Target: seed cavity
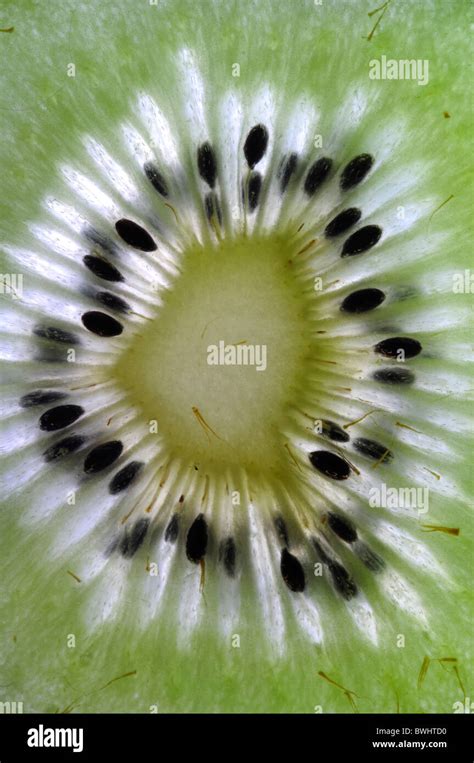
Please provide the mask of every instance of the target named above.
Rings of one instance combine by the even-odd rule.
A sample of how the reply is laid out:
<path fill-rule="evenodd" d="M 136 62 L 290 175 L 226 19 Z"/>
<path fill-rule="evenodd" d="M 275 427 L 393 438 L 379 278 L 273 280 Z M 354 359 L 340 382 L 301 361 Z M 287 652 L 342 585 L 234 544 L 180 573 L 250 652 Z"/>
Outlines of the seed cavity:
<path fill-rule="evenodd" d="M 340 178 L 340 186 L 343 191 L 345 191 L 359 184 L 365 177 L 373 165 L 374 159 L 370 154 L 364 153 L 352 159 L 345 167 Z"/>
<path fill-rule="evenodd" d="M 210 192 L 206 195 L 205 200 L 205 205 L 206 217 L 210 221 L 216 216 L 220 226 L 222 223 L 222 215 L 221 208 L 218 199 L 215 193 Z"/>
<path fill-rule="evenodd" d="M 322 420 L 322 434 L 327 437 L 333 441 L 340 442 L 348 442 L 350 438 L 349 434 L 336 423 L 332 421 L 328 420 Z"/>
<path fill-rule="evenodd" d="M 350 474 L 350 465 L 342 458 L 336 454 L 328 451 L 321 451 L 314 451 L 309 454 L 309 459 L 312 465 L 322 474 L 335 480 L 344 480 L 348 478 Z"/>
<path fill-rule="evenodd" d="M 44 458 L 47 463 L 55 461 L 65 457 L 75 452 L 86 442 L 86 438 L 78 435 L 72 435 L 61 440 L 48 448 L 43 454 Z"/>
<path fill-rule="evenodd" d="M 197 164 L 200 177 L 208 184 L 210 188 L 214 188 L 217 174 L 217 166 L 214 152 L 209 142 L 205 142 L 198 148 L 197 155 Z"/>
<path fill-rule="evenodd" d="M 87 268 L 96 276 L 104 280 L 112 282 L 120 282 L 124 280 L 123 276 L 118 269 L 103 259 L 92 255 L 87 255 L 82 259 Z"/>
<path fill-rule="evenodd" d="M 393 453 L 383 445 L 375 441 L 364 438 L 358 438 L 354 440 L 353 444 L 356 450 L 363 455 L 380 462 L 385 463 L 391 461 L 393 457 Z"/>
<path fill-rule="evenodd" d="M 367 288 L 353 292 L 346 297 L 341 304 L 340 308 L 342 311 L 356 314 L 366 312 L 374 309 L 380 305 L 385 300 L 385 296 L 384 292 L 376 288 Z"/>
<path fill-rule="evenodd" d="M 65 428 L 73 423 L 83 415 L 85 411 L 81 406 L 77 405 L 68 404 L 66 405 L 57 406 L 43 413 L 39 420 L 40 429 L 44 431 L 56 431 Z"/>
<path fill-rule="evenodd" d="M 299 560 L 285 548 L 283 548 L 281 554 L 280 569 L 283 580 L 289 589 L 294 592 L 303 592 L 305 588 L 305 574 L 302 566 Z"/>
<path fill-rule="evenodd" d="M 95 297 L 101 304 L 107 307 L 112 310 L 123 313 L 128 313 L 131 309 L 128 303 L 120 297 L 110 292 L 105 291 L 101 291 L 96 293 Z"/>
<path fill-rule="evenodd" d="M 383 559 L 365 544 L 359 542 L 356 547 L 356 551 L 361 561 L 371 572 L 379 573 L 385 568 L 385 563 Z"/>
<path fill-rule="evenodd" d="M 248 180 L 248 184 L 247 188 L 248 192 L 248 203 L 249 209 L 252 213 L 258 205 L 261 191 L 262 183 L 262 177 L 260 173 L 256 172 L 252 172 Z"/>
<path fill-rule="evenodd" d="M 232 578 L 235 577 L 236 567 L 236 546 L 234 540 L 230 535 L 221 542 L 219 552 L 219 558 L 222 562 L 227 575 Z"/>
<path fill-rule="evenodd" d="M 72 333 L 56 327 L 37 326 L 33 330 L 34 335 L 43 339 L 64 344 L 73 345 L 77 345 L 79 342 L 78 338 Z"/>
<path fill-rule="evenodd" d="M 117 255 L 117 250 L 116 246 L 113 241 L 103 234 L 99 232 L 91 227 L 88 227 L 84 232 L 86 239 L 93 244 L 99 247 L 103 250 L 112 255 Z"/>
<path fill-rule="evenodd" d="M 331 169 L 333 163 L 331 159 L 326 157 L 322 157 L 314 162 L 311 166 L 306 176 L 304 184 L 304 191 L 309 197 L 313 196 L 326 179 Z"/>
<path fill-rule="evenodd" d="M 157 247 L 156 243 L 147 231 L 143 227 L 131 220 L 123 218 L 120 218 L 115 224 L 116 231 L 123 241 L 132 247 L 145 252 L 155 251 Z"/>
<path fill-rule="evenodd" d="M 407 384 L 412 384 L 415 379 L 415 375 L 409 369 L 401 368 L 389 368 L 387 367 L 376 371 L 373 375 L 374 380 L 388 385 Z"/>
<path fill-rule="evenodd" d="M 244 154 L 248 165 L 252 170 L 263 157 L 266 151 L 268 143 L 268 132 L 266 128 L 263 124 L 256 124 L 249 132 L 245 141 L 244 148 Z"/>
<path fill-rule="evenodd" d="M 186 541 L 186 555 L 188 560 L 196 564 L 200 562 L 204 557 L 206 553 L 208 541 L 208 529 L 206 521 L 202 513 L 196 517 L 188 531 Z"/>
<path fill-rule="evenodd" d="M 52 403 L 58 401 L 67 397 L 66 393 L 52 390 L 37 390 L 30 393 L 23 395 L 19 401 L 22 408 L 28 408 Z"/>
<path fill-rule="evenodd" d="M 128 488 L 135 480 L 144 466 L 144 463 L 139 461 L 131 461 L 118 472 L 113 477 L 109 484 L 109 493 L 115 495 Z"/>
<path fill-rule="evenodd" d="M 286 524 L 282 516 L 278 515 L 274 521 L 274 525 L 279 539 L 282 545 L 289 548 L 289 538 L 287 529 Z"/>
<path fill-rule="evenodd" d="M 144 165 L 143 169 L 148 179 L 157 192 L 162 196 L 166 198 L 168 197 L 169 193 L 167 184 L 163 176 L 158 169 L 155 164 L 151 161 L 147 161 Z"/>
<path fill-rule="evenodd" d="M 114 440 L 102 444 L 94 448 L 86 457 L 84 464 L 84 472 L 87 474 L 93 474 L 102 471 L 117 460 L 123 451 L 123 445 L 119 440 Z"/>
<path fill-rule="evenodd" d="M 337 215 L 326 227 L 324 233 L 327 238 L 335 237 L 347 231 L 351 227 L 358 222 L 361 217 L 361 210 L 357 208 L 348 208 Z"/>
<path fill-rule="evenodd" d="M 339 563 L 334 561 L 330 561 L 328 567 L 336 590 L 342 595 L 344 599 L 349 600 L 356 596 L 358 591 L 357 587 L 354 581 L 350 576 L 347 570 Z"/>
<path fill-rule="evenodd" d="M 404 358 L 411 358 L 416 356 L 422 351 L 422 346 L 419 341 L 411 338 L 394 337 L 382 341 L 375 345 L 374 351 L 386 357 L 397 358 L 402 350 Z"/>
<path fill-rule="evenodd" d="M 281 194 L 284 194 L 291 178 L 296 171 L 298 162 L 298 156 L 294 151 L 282 159 L 278 172 L 278 176 Z"/>
<path fill-rule="evenodd" d="M 99 311 L 90 311 L 83 314 L 81 320 L 86 329 L 99 336 L 104 337 L 111 337 L 120 335 L 123 331 L 123 326 L 114 318 L 106 314 Z"/>
<path fill-rule="evenodd" d="M 132 558 L 141 546 L 143 544 L 149 525 L 149 519 L 145 518 L 141 518 L 135 522 L 130 532 L 125 532 L 120 545 L 120 551 L 125 558 Z"/>
<path fill-rule="evenodd" d="M 332 531 L 341 539 L 348 543 L 352 543 L 357 540 L 357 532 L 352 522 L 341 516 L 330 511 L 327 516 L 329 525 Z"/>
<path fill-rule="evenodd" d="M 164 535 L 166 541 L 171 543 L 175 543 L 178 537 L 179 531 L 179 515 L 175 513 L 172 517 L 167 526 L 165 532 L 165 537 Z"/>
<path fill-rule="evenodd" d="M 367 251 L 378 243 L 382 234 L 382 230 L 379 226 L 373 225 L 368 225 L 353 233 L 344 243 L 341 256 L 344 257 L 357 255 Z"/>

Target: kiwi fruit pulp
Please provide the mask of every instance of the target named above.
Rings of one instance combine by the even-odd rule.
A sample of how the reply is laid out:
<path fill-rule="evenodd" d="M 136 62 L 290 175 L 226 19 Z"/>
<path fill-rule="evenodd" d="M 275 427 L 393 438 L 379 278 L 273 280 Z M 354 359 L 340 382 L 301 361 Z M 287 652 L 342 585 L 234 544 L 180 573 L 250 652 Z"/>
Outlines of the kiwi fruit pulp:
<path fill-rule="evenodd" d="M 207 3 L 214 24 L 206 25 L 193 3 L 91 5 L 93 12 L 64 1 L 56 10 L 8 5 L 14 31 L 1 37 L 8 65 L 2 74 L 3 116 L 2 270 L 13 278 L 2 299 L 2 538 L 4 560 L 2 691 L 30 711 L 71 711 L 450 712 L 469 695 L 469 576 L 468 289 L 454 286 L 465 275 L 468 234 L 466 144 L 469 111 L 459 68 L 461 3 L 432 7 L 390 4 L 372 36 L 374 8 L 304 2 L 296 10 L 273 4 Z M 371 80 L 370 60 L 382 58 L 429 60 L 430 82 Z M 445 35 L 434 44 L 432 30 L 441 26 Z"/>

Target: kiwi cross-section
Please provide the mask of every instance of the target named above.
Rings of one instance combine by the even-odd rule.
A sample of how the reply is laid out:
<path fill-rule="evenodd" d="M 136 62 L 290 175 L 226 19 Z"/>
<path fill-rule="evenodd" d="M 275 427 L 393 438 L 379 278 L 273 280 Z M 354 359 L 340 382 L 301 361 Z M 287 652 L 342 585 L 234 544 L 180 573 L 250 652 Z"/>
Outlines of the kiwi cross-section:
<path fill-rule="evenodd" d="M 377 10 L 364 2 L 243 2 L 94 3 L 8 4 L 2 20 L 14 30 L 1 36 L 2 200 L 0 338 L 3 390 L 0 440 L 3 577 L 0 679 L 2 700 L 23 702 L 25 711 L 84 712 L 452 712 L 469 702 L 470 545 L 469 540 L 470 353 L 469 184 L 466 168 L 469 111 L 462 65 L 464 3 L 387 3 Z"/>

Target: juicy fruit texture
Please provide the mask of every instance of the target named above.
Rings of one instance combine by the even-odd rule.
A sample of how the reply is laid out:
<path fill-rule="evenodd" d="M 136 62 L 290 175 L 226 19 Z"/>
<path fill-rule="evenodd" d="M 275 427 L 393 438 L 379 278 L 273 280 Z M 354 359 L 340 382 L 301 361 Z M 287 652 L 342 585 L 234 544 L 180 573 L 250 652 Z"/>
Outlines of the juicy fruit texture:
<path fill-rule="evenodd" d="M 159 15 L 168 33 L 167 55 L 155 63 L 167 85 L 158 89 L 137 68 L 130 78 L 130 108 L 97 86 L 98 110 L 78 119 L 79 93 L 69 97 L 75 138 L 50 147 L 61 181 L 52 192 L 28 156 L 26 176 L 33 207 L 10 205 L 4 246 L 5 262 L 28 274 L 24 300 L 6 302 L 4 444 L 5 545 L 17 549 L 8 581 L 24 592 L 7 637 L 5 671 L 30 709 L 146 710 L 157 701 L 161 709 L 352 710 L 346 695 L 326 678 L 354 692 L 362 710 L 448 710 L 466 689 L 463 582 L 465 578 L 463 451 L 468 433 L 464 401 L 471 384 L 464 369 L 466 302 L 451 291 L 452 270 L 445 251 L 463 267 L 462 204 L 439 207 L 449 195 L 439 188 L 439 151 L 416 122 L 427 101 L 416 104 L 411 83 L 370 83 L 366 76 L 367 43 L 352 31 L 367 22 L 345 9 L 337 17 L 308 3 L 298 15 L 298 45 L 282 37 L 284 9 L 262 29 L 263 6 L 254 20 L 265 45 L 243 24 L 248 71 L 232 81 L 233 57 L 194 33 L 191 9 L 179 3 Z M 215 368 L 221 396 L 219 428 L 191 393 L 190 372 L 198 366 L 185 352 L 197 345 L 189 335 L 197 310 L 199 336 L 216 313 L 236 316 L 231 300 L 237 290 L 243 323 L 217 327 L 209 343 L 234 328 L 267 329 L 266 345 L 276 348 L 268 378 L 254 369 Z M 429 514 L 367 505 L 371 487 L 429 488 Z M 263 438 L 246 446 L 232 402 L 246 388 Z M 452 68 L 432 87 L 433 133 L 441 141 L 442 102 L 454 93 Z M 153 50 L 145 19 L 124 4 L 112 12 Z M 459 182 L 463 152 L 452 138 L 446 143 L 444 179 Z M 332 46 L 342 28 L 356 67 L 351 85 Z M 224 258 L 230 274 L 216 274 L 214 303 L 202 306 L 215 274 L 211 256 Z M 262 657 L 279 661 L 254 694 L 254 674 Z M 165 423 L 162 445 L 146 426 L 155 404 Z M 225 29 L 224 40 L 237 42 L 229 9 L 213 6 Z M 277 459 L 274 433 L 264 429 L 275 409 L 285 411 L 277 420 L 283 438 Z M 240 448 L 230 459 L 220 436 L 232 425 Z M 197 391 L 216 403 L 207 370 L 197 374 Z M 270 73 L 267 67 L 277 46 L 294 52 Z M 315 34 L 326 56 L 300 59 Z M 434 661 L 418 692 L 417 674 L 426 654 Z M 225 389 L 226 371 L 242 371 L 237 389 Z M 441 691 L 432 687 L 444 665 L 453 666 Z M 217 657 L 224 680 L 216 683 L 209 671 Z M 16 147 L 24 118 L 17 116 L 11 133 Z M 252 267 L 260 268 L 262 286 L 253 292 Z M 424 19 L 418 45 L 428 37 L 432 16 Z M 119 675 L 123 677 L 106 696 L 99 688 Z M 63 634 L 73 634 L 79 643 L 68 652 Z M 30 679 L 32 660 L 41 672 L 40 685 Z M 180 17 L 184 28 L 171 33 L 168 24 Z M 32 632 L 35 617 L 45 621 L 38 636 Z M 258 400 L 259 376 L 270 386 Z M 225 288 L 233 273 L 242 290 Z M 67 366 L 67 353 L 75 348 L 78 360 Z M 20 169 L 7 172 L 15 189 Z M 235 237 L 234 264 L 226 249 Z M 249 337 L 233 335 L 227 340 L 236 345 Z M 313 144 L 315 134 L 323 136 L 323 149 Z M 401 87 L 395 100 L 386 85 Z M 234 508 L 229 491 L 236 491 L 240 501 Z M 460 524 L 461 535 L 443 532 Z M 259 453 L 261 470 L 250 469 Z M 396 362 L 400 348 L 408 365 Z M 38 134 L 46 141 L 44 117 Z M 176 343 L 165 343 L 173 329 Z"/>

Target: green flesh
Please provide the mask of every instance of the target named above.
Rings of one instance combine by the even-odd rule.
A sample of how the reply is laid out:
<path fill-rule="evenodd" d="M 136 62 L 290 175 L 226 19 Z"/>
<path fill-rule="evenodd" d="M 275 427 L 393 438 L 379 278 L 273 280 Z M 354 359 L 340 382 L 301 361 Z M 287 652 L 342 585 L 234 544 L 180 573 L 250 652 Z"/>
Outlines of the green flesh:
<path fill-rule="evenodd" d="M 90 2 L 86 9 L 62 0 L 56 3 L 7 2 L 3 4 L 1 26 L 15 26 L 14 33 L 0 34 L 4 66 L 0 74 L 2 193 L 0 208 L 3 241 L 15 241 L 28 221 L 41 220 L 44 195 L 62 195 L 57 163 L 83 161 L 81 136 L 88 133 L 114 147 L 117 160 L 126 162 L 115 128 L 128 114 L 140 89 L 159 92 L 162 103 L 173 110 L 178 77 L 174 53 L 184 43 L 198 53 L 202 71 L 214 92 L 235 84 L 249 102 L 263 77 L 288 97 L 303 91 L 314 97 L 321 119 L 320 133 L 330 142 L 338 109 L 360 80 L 377 101 L 364 122 L 342 142 L 347 159 L 371 145 L 383 118 L 407 119 L 409 137 L 402 146 L 405 167 L 425 159 L 427 174 L 400 204 L 415 205 L 427 198 L 450 199 L 416 235 L 446 235 L 431 261 L 420 258 L 383 274 L 388 283 L 405 285 L 423 273 L 429 283 L 435 264 L 449 272 L 468 269 L 470 228 L 467 132 L 471 119 L 461 70 L 467 53 L 463 30 L 465 2 L 437 3 L 435 9 L 420 3 L 392 3 L 370 42 L 366 38 L 375 21 L 372 4 L 335 2 L 292 4 L 224 2 L 114 3 Z M 279 660 L 269 660 L 243 589 L 239 649 L 205 625 L 183 652 L 165 613 L 144 631 L 137 629 L 133 614 L 133 582 L 144 570 L 131 566 L 127 605 L 119 622 L 90 635 L 84 625 L 82 606 L 90 595 L 68 574 L 79 557 L 51 560 L 48 553 L 55 539 L 55 520 L 28 533 L 17 521 L 22 499 L 10 499 L 2 514 L 1 545 L 5 569 L 1 597 L 0 700 L 23 701 L 25 711 L 146 712 L 216 712 L 354 712 L 347 695 L 317 672 L 353 691 L 360 712 L 452 712 L 454 703 L 471 695 L 472 559 L 470 511 L 462 500 L 433 494 L 430 510 L 433 523 L 461 529 L 460 535 L 418 532 L 454 581 L 452 586 L 404 568 L 410 582 L 430 606 L 430 625 L 425 631 L 377 593 L 375 579 L 360 569 L 364 592 L 376 602 L 377 616 L 388 624 L 377 648 L 363 640 L 335 600 L 329 629 L 338 636 L 315 648 L 289 623 L 286 655 Z M 188 459 L 200 459 L 206 435 L 190 408 L 195 404 L 218 435 L 225 429 L 237 442 L 236 460 L 248 465 L 258 456 L 269 470 L 278 465 L 268 412 L 275 403 L 284 407 L 304 368 L 304 303 L 281 270 L 278 278 L 269 268 L 273 253 L 283 260 L 278 241 L 265 245 L 257 266 L 245 244 L 216 274 L 208 252 L 202 268 L 195 250 L 165 308 L 163 326 L 150 325 L 133 351 L 133 368 L 118 365 L 117 373 L 131 389 L 131 400 L 143 402 L 147 418 L 155 418 L 155 393 L 169 446 Z M 199 335 L 236 293 L 220 288 L 241 274 L 247 282 L 238 281 L 251 309 L 240 323 L 210 324 L 202 340 L 211 345 L 215 339 L 265 341 L 290 360 L 296 373 L 281 386 L 279 366 L 269 378 L 253 369 L 238 369 L 252 407 L 246 408 L 244 398 L 231 400 L 246 416 L 228 419 L 228 369 L 220 367 L 219 400 L 216 417 L 207 416 L 209 388 L 206 368 L 197 380 L 197 398 L 191 395 L 190 329 Z M 398 58 L 419 57 L 430 60 L 430 83 L 422 88 L 410 82 L 371 83 L 367 78 L 368 60 L 382 56 Z M 444 440 L 460 454 L 451 471 L 461 495 L 472 495 L 472 476 L 466 444 L 463 451 L 447 424 Z M 473 297 L 432 290 L 433 309 L 451 312 Z M 278 304 L 274 321 L 259 321 L 258 278 L 265 279 L 264 305 Z M 212 452 L 205 451 L 214 468 L 227 461 L 224 443 L 211 436 Z M 451 343 L 468 342 L 469 326 L 452 330 Z M 425 656 L 434 659 L 419 689 L 416 682 Z M 469 402 L 454 398 L 452 411 L 472 413 Z M 246 442 L 247 416 L 255 422 L 258 437 Z M 210 613 L 216 608 L 212 579 L 206 592 Z M 217 287 L 204 305 L 205 288 L 215 278 Z M 171 378 L 183 378 L 183 388 L 170 393 Z M 240 80 L 231 79 L 233 63 L 241 62 Z M 76 78 L 66 77 L 67 63 L 75 62 Z M 262 333 L 257 339 L 247 335 L 257 321 Z M 186 123 L 182 119 L 180 139 L 186 139 Z M 75 635 L 75 648 L 68 648 L 68 635 Z M 426 418 L 437 418 L 436 402 Z M 396 305 L 396 317 L 402 317 L 406 308 Z M 144 372 L 147 384 L 134 384 Z M 457 663 L 435 661 L 443 658 L 457 658 Z M 177 342 L 169 343 L 171 326 Z M 158 374 L 158 356 L 165 370 Z"/>

